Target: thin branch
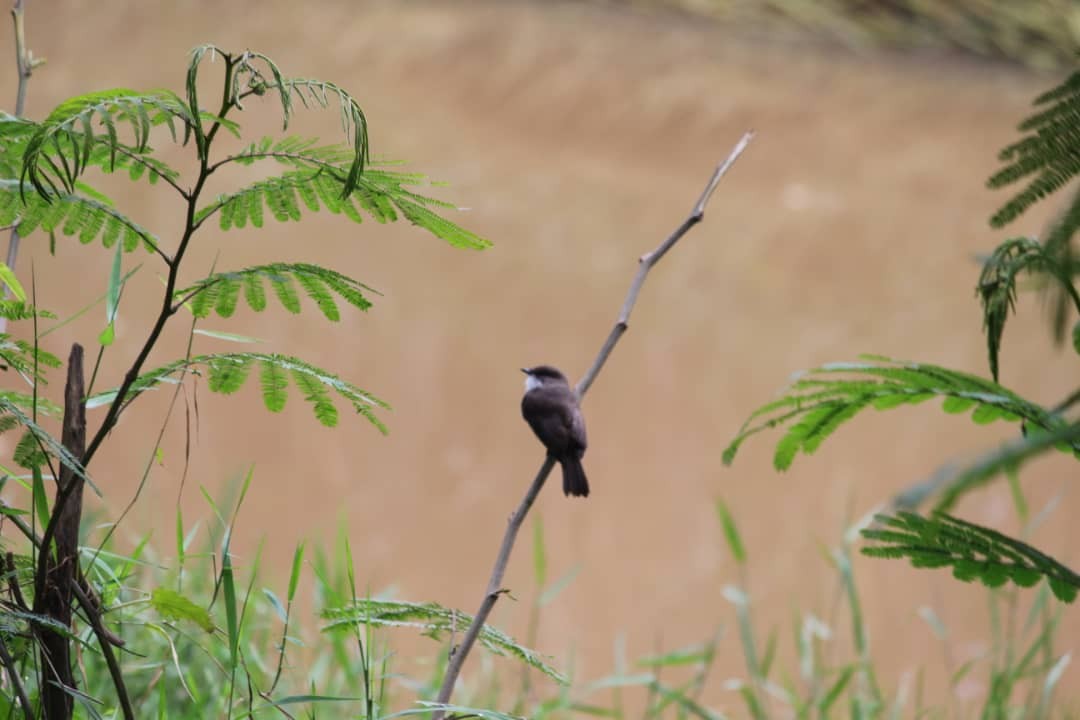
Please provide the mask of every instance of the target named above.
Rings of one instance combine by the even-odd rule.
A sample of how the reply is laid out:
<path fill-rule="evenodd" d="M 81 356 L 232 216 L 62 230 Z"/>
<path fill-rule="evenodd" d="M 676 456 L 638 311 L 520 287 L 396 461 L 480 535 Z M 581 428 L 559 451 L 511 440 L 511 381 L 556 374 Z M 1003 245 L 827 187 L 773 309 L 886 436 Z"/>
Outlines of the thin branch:
<path fill-rule="evenodd" d="M 1055 414 L 1059 414 L 1070 408 L 1079 402 L 1080 402 L 1080 389 L 1077 389 L 1053 407 L 1051 411 Z"/>
<path fill-rule="evenodd" d="M 746 148 L 753 137 L 754 132 L 746 132 L 725 160 L 716 168 L 688 217 L 660 246 L 640 258 L 638 270 L 634 277 L 616 322 L 589 370 L 575 388 L 580 399 L 587 392 L 620 338 L 627 329 L 629 318 L 648 273 L 681 238 L 688 230 L 701 221 L 706 207 L 721 179 Z M 502 581 L 518 531 L 555 464 L 555 460 L 548 455 L 517 509 L 512 513 L 480 606 L 459 647 L 451 649 L 447 670 L 437 698 L 437 704 L 445 706 L 449 701 L 462 667 L 498 598 L 503 591 Z M 445 714 L 442 708 L 433 713 L 433 720 L 442 720 Z"/>
<path fill-rule="evenodd" d="M 9 678 L 12 685 L 19 700 L 19 703 L 22 708 L 24 717 L 28 720 L 34 720 L 35 716 L 27 694 L 20 677 L 14 659 L 9 652 L 2 636 L 0 636 L 0 661 L 8 672 Z"/>
<path fill-rule="evenodd" d="M 579 382 L 576 389 L 579 398 L 584 396 L 599 373 L 621 336 L 627 330 L 629 317 L 637 301 L 638 295 L 649 272 L 663 257 L 691 228 L 702 220 L 706 206 L 722 178 L 746 148 L 753 137 L 754 132 L 747 132 L 742 137 L 725 160 L 716 168 L 690 214 L 683 222 L 659 247 L 639 258 L 639 268 L 632 282 L 617 320 L 608 337 L 589 370 Z"/>
<path fill-rule="evenodd" d="M 72 589 L 75 596 L 84 610 L 87 618 L 95 635 L 98 639 L 98 645 L 105 660 L 120 704 L 123 717 L 127 720 L 134 720 L 135 716 L 129 694 L 127 690 L 122 669 L 117 659 L 113 646 L 124 643 L 105 627 L 100 613 L 89 596 L 84 590 L 81 584 L 76 583 Z"/>
<path fill-rule="evenodd" d="M 114 151 L 127 157 L 131 160 L 147 168 L 150 173 L 155 174 L 169 185 L 186 200 L 189 198 L 189 193 L 168 175 L 162 172 L 151 164 L 146 162 L 144 158 L 137 153 L 128 150 L 118 143 L 113 143 L 111 147 Z"/>
<path fill-rule="evenodd" d="M 29 80 L 35 67 L 43 62 L 43 60 L 34 60 L 31 53 L 26 46 L 24 19 L 24 8 L 26 0 L 15 0 L 11 12 L 14 27 L 16 63 L 18 77 L 16 101 L 14 111 L 14 116 L 20 118 L 24 115 L 26 93 Z M 8 267 L 14 269 L 18 254 L 20 239 L 16 226 L 11 226 L 9 245 L 6 261 Z M 0 333 L 6 330 L 6 319 L 0 317 Z M 4 299 L 10 297 L 10 288 L 4 288 Z"/>
<path fill-rule="evenodd" d="M 187 303 L 194 299 L 195 297 L 211 287 L 219 283 L 223 279 L 219 277 L 214 279 L 210 282 L 201 284 L 173 304 L 172 313 L 176 312 Z"/>

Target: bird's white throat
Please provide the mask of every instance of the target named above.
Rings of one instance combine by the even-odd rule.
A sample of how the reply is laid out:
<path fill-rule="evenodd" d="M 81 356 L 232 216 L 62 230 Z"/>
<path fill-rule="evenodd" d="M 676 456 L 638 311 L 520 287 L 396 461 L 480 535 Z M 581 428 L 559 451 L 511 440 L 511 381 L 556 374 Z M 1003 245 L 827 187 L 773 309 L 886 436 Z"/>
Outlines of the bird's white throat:
<path fill-rule="evenodd" d="M 542 387 L 542 381 L 538 378 L 530 374 L 525 377 L 525 391 L 526 393 L 530 391 Z"/>

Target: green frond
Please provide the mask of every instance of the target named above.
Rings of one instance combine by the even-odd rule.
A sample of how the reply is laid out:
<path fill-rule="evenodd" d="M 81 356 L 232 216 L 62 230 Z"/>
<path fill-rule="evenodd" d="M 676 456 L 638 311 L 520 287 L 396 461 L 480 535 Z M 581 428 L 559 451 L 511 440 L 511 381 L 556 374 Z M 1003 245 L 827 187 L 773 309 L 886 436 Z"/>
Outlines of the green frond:
<path fill-rule="evenodd" d="M 253 143 L 239 153 L 230 157 L 227 161 L 245 165 L 250 165 L 261 159 L 271 159 L 283 165 L 299 169 L 310 168 L 314 169 L 325 168 L 344 170 L 354 158 L 353 150 L 343 145 L 334 145 L 318 146 L 318 138 L 305 138 L 289 136 L 275 142 L 273 137 L 265 137 Z"/>
<path fill-rule="evenodd" d="M 1027 428 L 1024 435 L 983 454 L 969 463 L 962 465 L 951 463 L 941 466 L 926 479 L 910 486 L 895 496 L 890 503 L 891 507 L 913 511 L 932 497 L 937 497 L 932 510 L 939 512 L 949 512 L 964 495 L 988 484 L 997 478 L 1011 473 L 1015 474 L 1024 463 L 1052 449 L 1068 452 L 1080 443 L 1080 424 L 1072 423 L 1051 431 L 1044 431 L 1037 428 Z M 948 412 L 952 398 L 947 398 L 942 407 Z"/>
<path fill-rule="evenodd" d="M 105 197 L 92 198 L 72 193 L 63 193 L 47 200 L 37 195 L 21 195 L 21 182 L 0 178 L 0 225 L 17 225 L 20 235 L 27 236 L 36 230 L 51 233 L 58 231 L 67 236 L 77 236 L 81 243 L 88 244 L 98 238 L 107 249 L 119 241 L 128 253 L 140 245 L 152 251 L 160 245 L 155 235 L 116 210 Z"/>
<path fill-rule="evenodd" d="M 1080 226 L 1080 188 L 1076 188 L 1072 194 L 1064 209 L 1051 222 L 1046 230 L 1043 243 L 1046 256 L 1050 258 L 1056 271 L 1055 275 L 1060 282 L 1050 284 L 1043 290 L 1050 316 L 1055 341 L 1059 344 L 1063 342 L 1067 328 L 1070 305 L 1080 311 L 1073 280 L 1080 272 L 1077 266 L 1072 240 Z"/>
<path fill-rule="evenodd" d="M 6 146 L 16 142 L 28 142 L 33 135 L 37 127 L 37 123 L 31 120 L 15 116 L 10 114 L 5 111 L 0 110 L 0 142 Z"/>
<path fill-rule="evenodd" d="M 98 145 L 91 154 L 87 165 L 97 167 L 107 173 L 124 171 L 133 182 L 145 178 L 150 185 L 154 185 L 160 180 L 177 181 L 180 176 L 179 172 L 161 160 L 151 154 L 152 149 L 148 147 L 141 149 L 120 145 L 113 147 L 107 147 Z"/>
<path fill-rule="evenodd" d="M 999 375 L 999 357 L 1004 327 L 1009 313 L 1015 310 L 1016 293 L 1018 278 L 1022 273 L 1042 274 L 1051 277 L 1061 289 L 1066 301 L 1072 297 L 1080 307 L 1080 301 L 1072 284 L 1071 259 L 1059 248 L 1053 248 L 1026 238 L 1013 238 L 1000 244 L 983 265 L 976 291 L 983 307 L 984 329 L 987 338 L 988 358 L 992 376 L 996 380 Z"/>
<path fill-rule="evenodd" d="M 329 632 L 342 628 L 363 625 L 378 627 L 411 627 L 436 640 L 447 634 L 467 627 L 473 622 L 473 616 L 433 603 L 415 603 L 411 602 L 368 599 L 359 599 L 351 606 L 324 609 L 321 614 L 327 622 L 322 631 Z M 522 645 L 506 634 L 490 625 L 484 624 L 477 639 L 484 647 L 495 654 L 512 656 L 560 683 L 565 685 L 566 679 L 536 652 Z"/>
<path fill-rule="evenodd" d="M 381 223 L 397 221 L 400 214 L 414 224 L 456 247 L 480 249 L 490 246 L 490 242 L 432 212 L 431 207 L 449 208 L 454 206 L 437 199 L 424 196 L 407 189 L 406 185 L 417 184 L 421 175 L 369 169 L 357 180 L 354 191 L 343 197 L 342 190 L 348 182 L 338 171 L 324 168 L 292 171 L 258 181 L 234 193 L 222 195 L 198 211 L 195 219 L 198 224 L 218 212 L 221 230 L 245 227 L 249 222 L 256 227 L 262 226 L 264 207 L 279 222 L 299 220 L 301 213 L 301 202 L 309 212 L 324 208 L 333 214 L 343 214 L 355 222 L 362 222 L 364 213 Z"/>
<path fill-rule="evenodd" d="M 188 139 L 191 127 L 197 123 L 189 109 L 176 94 L 163 90 L 143 94 L 127 89 L 116 89 L 78 96 L 65 101 L 52 111 L 46 119 L 38 124 L 33 135 L 26 143 L 21 177 L 29 182 L 37 193 L 47 200 L 74 192 L 76 181 L 88 165 L 95 164 L 114 169 L 118 158 L 126 151 L 134 156 L 147 152 L 151 128 L 166 123 L 175 139 L 177 121 L 184 127 L 184 143 Z M 129 127 L 131 143 L 124 144 L 120 138 L 120 125 Z"/>
<path fill-rule="evenodd" d="M 385 434 L 388 430 L 374 412 L 378 409 L 389 409 L 389 405 L 380 399 L 324 370 L 293 357 L 272 354 L 248 353 L 221 353 L 195 356 L 187 359 L 181 359 L 143 374 L 134 382 L 128 400 L 163 383 L 177 383 L 187 374 L 207 374 L 209 388 L 212 392 L 230 394 L 239 390 L 251 374 L 253 367 L 258 366 L 262 395 L 265 406 L 272 412 L 280 412 L 286 404 L 289 377 L 297 384 L 305 400 L 311 404 L 317 420 L 328 427 L 336 426 L 339 417 L 331 398 L 331 392 L 352 405 L 353 409 Z M 116 390 L 110 390 L 88 397 L 87 408 L 95 408 L 112 402 L 116 395 Z"/>
<path fill-rule="evenodd" d="M 42 368 L 58 368 L 62 364 L 59 358 L 39 347 L 35 349 L 32 343 L 22 339 L 16 339 L 6 334 L 0 334 L 0 370 L 10 369 L 26 377 L 31 381 L 46 385 L 47 381 L 42 372 Z M 34 372 L 35 364 L 38 369 L 37 376 Z"/>
<path fill-rule="evenodd" d="M 1022 418 L 1030 426 L 1053 432 L 1063 427 L 1065 421 L 1040 406 L 1024 399 L 995 382 L 972 375 L 932 365 L 904 362 L 881 358 L 861 362 L 829 364 L 806 372 L 793 382 L 780 398 L 761 407 L 750 416 L 723 454 L 724 464 L 730 464 L 742 443 L 750 436 L 771 428 L 786 426 L 786 431 L 777 444 L 774 455 L 774 466 L 779 470 L 786 470 L 799 452 L 811 454 L 844 423 L 867 408 L 882 410 L 922 402 L 935 397 L 944 398 L 946 411 L 952 413 L 970 410 L 973 421 L 983 423 L 999 420 L 1014 422 Z M 1080 442 L 1069 446 L 1080 451 Z"/>
<path fill-rule="evenodd" d="M 266 293 L 262 283 L 266 279 L 283 306 L 292 313 L 300 313 L 301 305 L 293 283 L 293 279 L 317 305 L 327 319 L 337 322 L 341 315 L 333 297 L 338 297 L 359 310 L 366 311 L 372 305 L 363 292 L 378 293 L 372 288 L 333 270 L 315 265 L 302 263 L 274 263 L 246 268 L 238 271 L 214 274 L 189 287 L 176 291 L 175 298 L 194 296 L 189 306 L 196 317 L 205 318 L 214 312 L 223 317 L 230 317 L 234 311 L 241 292 L 249 307 L 257 312 L 266 309 Z"/>
<path fill-rule="evenodd" d="M 359 104 L 348 92 L 334 83 L 304 78 L 286 78 L 273 60 L 261 53 L 248 50 L 238 55 L 227 54 L 215 46 L 207 45 L 194 49 L 188 71 L 187 89 L 189 106 L 198 107 L 196 79 L 201 61 L 207 55 L 221 54 L 231 69 L 231 83 L 228 91 L 231 104 L 243 111 L 243 99 L 252 95 L 260 97 L 270 93 L 276 95 L 281 107 L 283 130 L 287 129 L 294 109 L 294 99 L 305 107 L 328 108 L 335 100 L 339 109 L 342 128 L 351 149 L 341 191 L 342 196 L 352 193 L 369 159 L 369 145 L 367 121 Z M 202 128 L 197 128 L 197 135 L 201 151 L 203 145 Z"/>
<path fill-rule="evenodd" d="M 14 418 L 18 425 L 25 428 L 26 432 L 13 451 L 13 460 L 22 467 L 29 469 L 43 465 L 46 461 L 45 454 L 55 458 L 70 469 L 75 476 L 83 479 L 97 495 L 101 496 L 101 492 L 93 482 L 82 465 L 80 460 L 76 458 L 64 447 L 62 443 L 33 420 L 21 407 L 22 399 L 0 394 L 0 417 L 9 416 Z"/>
<path fill-rule="evenodd" d="M 56 315 L 50 311 L 38 308 L 28 302 L 12 299 L 4 299 L 0 301 L 0 317 L 10 321 L 14 321 L 30 319 L 36 316 L 40 318 L 52 319 L 56 319 Z"/>
<path fill-rule="evenodd" d="M 1031 177 L 1027 186 L 1013 197 L 993 215 L 990 222 L 993 227 L 1003 227 L 1045 196 L 1060 189 L 1080 173 L 1080 72 L 1076 72 L 1058 86 L 1038 97 L 1035 106 L 1049 106 L 1027 118 L 1020 124 L 1019 129 L 1030 134 L 1002 150 L 998 157 L 1006 164 L 986 181 L 989 188 L 1000 188 Z"/>
<path fill-rule="evenodd" d="M 31 394 L 8 390 L 0 390 L 0 401 L 6 402 L 21 408 L 29 415 L 33 416 L 35 397 Z M 46 398 L 40 396 L 36 398 L 38 414 L 51 417 L 58 417 L 62 415 L 62 409 L 54 403 Z M 17 418 L 9 415 L 5 417 L 8 422 L 18 422 Z M 4 429 L 12 429 L 9 427 Z"/>
<path fill-rule="evenodd" d="M 295 97 L 306 107 L 314 106 L 325 109 L 330 106 L 330 97 L 336 98 L 340 111 L 340 119 L 343 132 L 351 141 L 354 156 L 348 167 L 341 190 L 342 198 L 354 191 L 369 159 L 369 146 L 367 121 L 357 101 L 343 89 L 332 83 L 311 79 L 293 78 L 279 80 L 276 86 L 282 99 Z"/>
<path fill-rule="evenodd" d="M 936 513 L 927 518 L 911 512 L 901 512 L 894 516 L 876 515 L 878 526 L 862 530 L 863 537 L 878 544 L 864 547 L 862 553 L 872 557 L 907 558 L 914 567 L 934 568 L 952 566 L 954 577 L 965 582 L 978 581 L 989 587 L 999 587 L 1009 582 L 1029 588 L 1045 577 L 1055 597 L 1068 604 L 1074 601 L 1080 588 L 1080 576 L 1030 545 L 992 529 L 962 520 L 944 513 Z"/>

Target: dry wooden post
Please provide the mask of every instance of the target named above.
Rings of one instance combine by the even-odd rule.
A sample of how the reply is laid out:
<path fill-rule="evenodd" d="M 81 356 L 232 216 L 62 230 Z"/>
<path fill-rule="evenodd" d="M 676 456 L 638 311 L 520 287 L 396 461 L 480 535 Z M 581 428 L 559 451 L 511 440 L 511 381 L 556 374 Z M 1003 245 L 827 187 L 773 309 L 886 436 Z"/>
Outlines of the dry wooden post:
<path fill-rule="evenodd" d="M 66 628 L 71 628 L 73 587 L 77 576 L 79 531 L 82 509 L 83 477 L 67 465 L 61 464 L 56 491 L 58 498 L 67 494 L 67 502 L 59 505 L 60 515 L 56 523 L 54 553 L 52 548 L 42 547 L 39 552 L 46 553 L 46 575 L 41 598 L 35 600 L 40 612 Z M 40 692 L 46 720 L 68 720 L 73 714 L 73 697 L 66 688 L 75 688 L 71 654 L 71 641 L 69 636 L 41 624 L 38 628 L 41 656 L 41 674 Z M 83 366 L 83 347 L 74 343 L 69 357 L 63 420 L 62 443 L 72 458 L 81 458 L 85 452 L 86 436 L 85 388 Z"/>

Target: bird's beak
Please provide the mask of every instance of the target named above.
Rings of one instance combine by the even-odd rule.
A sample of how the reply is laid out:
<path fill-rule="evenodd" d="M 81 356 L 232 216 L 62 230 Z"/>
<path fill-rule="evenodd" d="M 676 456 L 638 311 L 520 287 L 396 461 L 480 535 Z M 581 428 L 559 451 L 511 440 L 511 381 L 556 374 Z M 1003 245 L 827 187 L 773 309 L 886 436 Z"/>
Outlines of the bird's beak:
<path fill-rule="evenodd" d="M 530 375 L 531 373 L 530 369 L 528 368 L 521 368 L 521 372 L 522 372 L 527 375 Z"/>

